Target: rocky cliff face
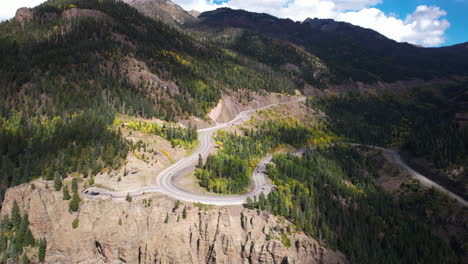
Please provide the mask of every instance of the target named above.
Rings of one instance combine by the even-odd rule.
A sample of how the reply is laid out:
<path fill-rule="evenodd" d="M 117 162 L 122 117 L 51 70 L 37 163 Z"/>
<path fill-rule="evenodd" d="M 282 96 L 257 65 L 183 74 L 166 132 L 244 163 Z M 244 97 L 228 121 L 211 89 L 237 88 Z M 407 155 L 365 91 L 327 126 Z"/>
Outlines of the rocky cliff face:
<path fill-rule="evenodd" d="M 187 12 L 181 7 L 168 0 L 124 0 L 122 1 L 133 7 L 146 16 L 154 19 L 161 20 L 166 23 L 171 24 L 177 26 L 182 25 L 188 23 L 192 23 L 196 21 L 196 17 L 191 15 Z"/>
<path fill-rule="evenodd" d="M 70 19 L 78 17 L 91 17 L 104 19 L 111 20 L 111 18 L 106 14 L 102 12 L 97 10 L 87 9 L 86 9 L 73 8 L 65 10 L 62 14 L 63 19 Z"/>
<path fill-rule="evenodd" d="M 68 201 L 63 201 L 61 193 L 45 188 L 46 182 L 36 181 L 33 188 L 28 184 L 8 189 L 1 213 L 1 217 L 11 211 L 13 200 L 17 201 L 21 209 L 29 212 L 30 227 L 35 237 L 47 237 L 46 263 L 344 263 L 343 255 L 324 248 L 316 241 L 293 229 L 289 222 L 272 216 L 264 212 L 258 212 L 237 207 L 202 209 L 190 204 L 183 204 L 173 211 L 174 201 L 161 195 L 131 202 L 114 203 L 110 201 L 82 201 L 79 212 L 71 215 L 68 210 Z M 72 229 L 72 220 L 79 218 L 79 224 L 76 229 Z M 187 212 L 185 220 L 182 213 L 185 205 Z M 165 223 L 167 215 L 169 220 Z M 52 183 L 47 184 L 52 187 Z"/>
<path fill-rule="evenodd" d="M 23 23 L 31 22 L 34 16 L 32 10 L 28 8 L 24 7 L 23 8 L 19 8 L 16 13 L 15 18 L 18 22 Z"/>

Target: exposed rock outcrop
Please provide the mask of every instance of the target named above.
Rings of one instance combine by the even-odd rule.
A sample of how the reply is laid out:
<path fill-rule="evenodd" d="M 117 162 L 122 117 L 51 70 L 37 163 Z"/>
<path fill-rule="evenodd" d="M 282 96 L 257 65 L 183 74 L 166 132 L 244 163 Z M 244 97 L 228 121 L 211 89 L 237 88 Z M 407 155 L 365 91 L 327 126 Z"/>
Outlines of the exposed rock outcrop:
<path fill-rule="evenodd" d="M 26 23 L 32 21 L 34 17 L 33 12 L 30 8 L 24 7 L 23 8 L 19 8 L 16 12 L 15 19 L 16 20 L 21 23 Z"/>
<path fill-rule="evenodd" d="M 151 17 L 149 18 L 160 20 L 166 23 L 172 24 L 176 26 L 181 25 L 188 23 L 192 23 L 196 21 L 196 17 L 193 16 L 187 12 L 181 7 L 174 3 L 168 0 L 124 0 L 122 1 L 133 7 L 146 16 Z"/>
<path fill-rule="evenodd" d="M 28 211 L 31 230 L 36 237 L 47 237 L 46 263 L 340 263 L 344 262 L 342 254 L 334 252 L 323 247 L 316 241 L 299 232 L 287 233 L 289 222 L 279 219 L 268 214 L 244 209 L 239 207 L 215 208 L 205 211 L 187 203 L 187 216 L 185 220 L 182 215 L 183 205 L 173 212 L 174 201 L 163 196 L 154 196 L 150 202 L 142 200 L 130 202 L 115 203 L 108 201 L 82 201 L 78 214 L 70 214 L 68 210 L 68 201 L 63 201 L 61 192 L 56 192 L 45 188 L 45 183 L 37 180 L 33 189 L 27 184 L 12 188 L 7 191 L 1 215 L 11 211 L 12 204 L 15 199 L 21 208 Z M 79 227 L 72 229 L 72 220 L 79 218 Z M 290 247 L 283 245 L 285 233 L 290 242 Z M 166 215 L 170 216 L 165 224 Z M 272 239 L 266 239 L 269 233 Z"/>
<path fill-rule="evenodd" d="M 105 19 L 111 19 L 108 15 L 98 10 L 86 9 L 73 8 L 65 10 L 62 14 L 62 18 L 65 19 L 70 19 L 78 17 L 91 17 Z"/>
<path fill-rule="evenodd" d="M 192 10 L 188 12 L 189 14 L 196 18 L 198 18 L 200 16 L 201 12 L 194 10 Z"/>
<path fill-rule="evenodd" d="M 131 83 L 136 87 L 140 86 L 142 82 L 153 87 L 158 90 L 167 92 L 172 95 L 180 93 L 178 86 L 174 82 L 162 80 L 159 76 L 155 75 L 144 62 L 138 60 L 134 57 L 126 56 L 121 66 L 121 74 L 126 75 Z"/>
<path fill-rule="evenodd" d="M 287 102 L 294 100 L 289 96 L 278 94 L 273 94 L 263 95 L 246 91 L 240 91 L 223 96 L 216 107 L 211 110 L 208 116 L 211 120 L 221 123 L 226 122 L 231 120 L 238 114 L 242 111 L 258 108 L 272 104 Z"/>

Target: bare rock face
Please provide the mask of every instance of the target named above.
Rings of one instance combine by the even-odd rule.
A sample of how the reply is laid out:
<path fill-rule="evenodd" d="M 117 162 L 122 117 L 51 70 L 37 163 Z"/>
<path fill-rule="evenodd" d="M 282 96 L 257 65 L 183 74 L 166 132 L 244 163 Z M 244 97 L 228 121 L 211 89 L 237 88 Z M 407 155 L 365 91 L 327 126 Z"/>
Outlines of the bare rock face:
<path fill-rule="evenodd" d="M 20 8 L 16 11 L 15 20 L 16 20 L 21 23 L 26 23 L 32 21 L 32 20 L 34 16 L 32 11 L 30 8 L 22 7 L 24 8 Z"/>
<path fill-rule="evenodd" d="M 263 107 L 271 104 L 275 104 L 287 102 L 291 101 L 298 97 L 294 97 L 278 94 L 273 94 L 263 95 L 256 93 L 248 92 L 250 91 L 243 91 L 233 92 L 223 96 L 221 100 L 219 101 L 217 106 L 208 113 L 208 117 L 212 120 L 220 123 L 227 122 L 231 120 L 238 114 L 243 111 Z M 241 99 L 246 97 L 246 95 L 253 100 L 248 101 Z"/>
<path fill-rule="evenodd" d="M 106 19 L 110 19 L 110 17 L 106 14 L 98 10 L 84 9 L 74 8 L 73 8 L 65 10 L 62 14 L 62 18 L 67 19 L 71 19 L 77 17 L 92 17 Z"/>
<path fill-rule="evenodd" d="M 173 95 L 180 93 L 178 86 L 174 82 L 162 80 L 159 76 L 155 75 L 144 62 L 138 60 L 134 57 L 130 56 L 126 56 L 121 66 L 121 74 L 126 74 L 131 83 L 138 87 L 141 83 L 143 81 L 153 87 L 158 87 L 169 93 Z"/>
<path fill-rule="evenodd" d="M 190 10 L 192 11 L 187 12 L 195 18 L 198 18 L 199 17 L 201 13 L 199 11 L 195 10 Z"/>
<path fill-rule="evenodd" d="M 61 193 L 45 188 L 45 182 L 35 181 L 35 189 L 26 184 L 7 190 L 1 213 L 1 217 L 11 211 L 13 200 L 17 201 L 21 209 L 28 211 L 31 230 L 36 238 L 47 237 L 47 246 L 46 263 L 344 263 L 343 255 L 325 248 L 316 241 L 299 232 L 286 232 L 290 223 L 284 220 L 270 215 L 264 212 L 260 213 L 238 207 L 223 208 L 219 207 L 203 210 L 190 204 L 182 205 L 173 211 L 174 201 L 162 195 L 131 202 L 116 203 L 109 201 L 82 201 L 78 213 L 70 214 L 68 210 L 68 201 L 63 201 Z M 79 227 L 72 229 L 72 220 L 79 218 Z M 182 212 L 185 206 L 187 211 L 185 220 Z M 290 243 L 284 243 L 285 236 Z M 167 215 L 168 221 L 164 223 Z"/>
<path fill-rule="evenodd" d="M 180 25 L 196 21 L 196 18 L 187 12 L 181 7 L 171 1 L 167 0 L 124 0 L 122 1 L 133 7 L 146 16 L 154 19 L 161 20 L 167 23 L 175 25 Z"/>

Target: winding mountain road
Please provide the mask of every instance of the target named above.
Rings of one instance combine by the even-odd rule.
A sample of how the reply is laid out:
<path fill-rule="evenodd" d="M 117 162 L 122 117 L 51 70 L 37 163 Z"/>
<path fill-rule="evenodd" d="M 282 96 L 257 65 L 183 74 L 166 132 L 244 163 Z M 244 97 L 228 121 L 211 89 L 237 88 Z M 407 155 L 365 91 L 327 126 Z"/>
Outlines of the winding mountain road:
<path fill-rule="evenodd" d="M 381 150 L 385 157 L 389 160 L 407 170 L 410 175 L 414 178 L 418 179 L 422 185 L 429 188 L 433 187 L 444 193 L 450 197 L 456 200 L 461 204 L 466 207 L 468 206 L 468 202 L 466 200 L 431 180 L 419 173 L 410 167 L 407 163 L 403 161 L 399 153 L 393 150 L 374 146 L 374 148 Z"/>
<path fill-rule="evenodd" d="M 182 176 L 187 169 L 193 169 L 197 163 L 199 154 L 206 158 L 212 146 L 214 146 L 213 135 L 216 131 L 235 125 L 239 125 L 250 119 L 250 114 L 255 111 L 266 109 L 277 105 L 294 103 L 305 100 L 305 96 L 296 100 L 283 103 L 272 104 L 256 109 L 240 112 L 234 119 L 229 122 L 217 125 L 213 127 L 198 130 L 200 144 L 196 151 L 192 154 L 167 168 L 158 175 L 155 175 L 150 181 L 150 185 L 136 190 L 124 192 L 115 192 L 96 187 L 90 187 L 82 192 L 83 197 L 89 199 L 111 199 L 114 201 L 124 201 L 129 194 L 132 197 L 137 197 L 156 192 L 162 193 L 177 199 L 189 202 L 197 202 L 205 204 L 220 205 L 237 205 L 244 204 L 247 198 L 257 196 L 262 192 L 266 195 L 271 191 L 273 186 L 268 183 L 268 179 L 266 173 L 266 165 L 271 162 L 272 157 L 268 156 L 259 163 L 253 174 L 253 179 L 254 183 L 251 191 L 244 194 L 234 195 L 207 195 L 195 194 L 179 188 L 174 184 L 174 179 L 178 176 Z M 427 187 L 434 187 L 451 197 L 455 199 L 464 206 L 468 206 L 467 201 L 417 172 L 407 165 L 396 151 L 379 147 L 369 146 L 382 151 L 386 158 L 405 169 L 409 172 L 411 176 L 419 180 L 421 184 Z M 304 150 L 300 150 L 294 154 L 297 155 L 303 154 Z M 356 146 L 360 144 L 350 144 Z"/>
<path fill-rule="evenodd" d="M 250 119 L 250 113 L 269 108 L 274 106 L 305 101 L 305 96 L 292 101 L 281 103 L 272 104 L 259 108 L 241 112 L 231 121 L 208 128 L 198 130 L 200 145 L 194 153 L 170 166 L 150 180 L 150 185 L 136 190 L 124 192 L 115 192 L 96 187 L 90 187 L 82 192 L 82 197 L 90 199 L 111 199 L 114 201 L 124 201 L 128 195 L 135 198 L 150 193 L 159 192 L 180 200 L 191 202 L 197 202 L 205 204 L 222 205 L 239 205 L 245 203 L 247 198 L 257 196 L 262 192 L 266 195 L 271 191 L 272 186 L 268 184 L 267 176 L 265 173 L 267 164 L 271 161 L 271 157 L 267 157 L 260 162 L 253 174 L 253 180 L 254 182 L 252 190 L 245 194 L 233 195 L 204 195 L 196 194 L 180 189 L 174 184 L 174 180 L 177 176 L 181 176 L 189 168 L 194 168 L 198 160 L 199 155 L 206 157 L 214 144 L 213 135 L 216 131 L 235 125 L 239 125 Z"/>

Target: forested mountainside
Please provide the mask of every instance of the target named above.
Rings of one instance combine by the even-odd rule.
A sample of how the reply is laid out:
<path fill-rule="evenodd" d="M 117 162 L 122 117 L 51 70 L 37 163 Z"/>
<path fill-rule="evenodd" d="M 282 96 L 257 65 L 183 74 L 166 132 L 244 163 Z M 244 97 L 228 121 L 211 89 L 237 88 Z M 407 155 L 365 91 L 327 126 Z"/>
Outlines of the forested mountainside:
<path fill-rule="evenodd" d="M 395 91 L 383 91 L 379 94 L 361 94 L 355 91 L 340 95 L 310 99 L 308 105 L 327 114 L 329 118 L 327 125 L 335 132 L 352 142 L 385 147 L 396 147 L 409 154 L 408 159 L 418 157 L 428 162 L 432 171 L 436 172 L 435 179 L 451 189 L 462 197 L 467 197 L 468 177 L 468 126 L 456 122 L 457 114 L 460 110 L 460 101 L 466 102 L 464 98 L 468 90 L 468 84 L 466 82 L 448 86 L 410 89 L 396 93 Z M 424 172 L 430 173 L 431 169 Z M 421 167 L 417 169 L 425 169 Z"/>
<path fill-rule="evenodd" d="M 374 31 L 332 20 L 310 19 L 300 22 L 228 8 L 192 15 L 168 0 L 49 0 L 34 8 L 20 8 L 13 19 L 0 23 L 0 141 L 0 200 L 5 199 L 1 209 L 0 234 L 0 263 L 39 261 L 49 263 L 66 262 L 212 263 L 236 260 L 252 263 L 463 263 L 468 259 L 468 209 L 434 188 L 426 188 L 389 160 L 378 150 L 364 146 L 349 146 L 349 142 L 392 148 L 416 165 L 442 177 L 442 185 L 466 199 L 468 167 L 467 93 L 468 43 L 442 48 L 423 48 L 390 40 Z M 243 208 L 233 206 L 228 208 L 176 201 L 169 195 L 146 193 L 147 187 L 155 187 L 159 173 L 189 155 L 203 139 L 189 120 L 194 120 L 205 127 L 221 121 L 211 115 L 228 119 L 245 110 L 269 105 L 273 108 L 251 113 L 256 117 L 244 123 L 232 125 L 217 132 L 206 159 L 200 156 L 195 170 L 188 180 L 200 194 L 244 194 L 252 188 L 252 175 L 265 156 L 273 156 L 265 172 L 271 181 L 272 191 L 247 200 Z M 121 201 L 92 199 L 100 193 L 83 191 L 90 186 L 123 193 Z M 396 89 L 375 89 L 383 83 L 391 83 Z M 304 94 L 315 94 L 304 103 L 297 100 Z M 65 234 L 77 235 L 76 245 Z M 143 188 L 142 194 L 132 194 L 135 188 Z M 247 102 L 263 96 L 264 102 Z M 222 117 L 223 107 L 231 109 Z M 288 100 L 291 104 L 277 105 Z"/>
<path fill-rule="evenodd" d="M 455 75 L 466 75 L 468 71 L 468 43 L 448 47 L 436 48 L 422 48 L 406 43 L 398 43 L 372 30 L 359 27 L 343 22 L 339 22 L 329 19 L 308 19 L 302 22 L 295 22 L 289 19 L 281 19 L 265 14 L 252 13 L 242 10 L 234 10 L 227 8 L 221 8 L 216 10 L 202 13 L 199 17 L 199 23 L 195 26 L 206 30 L 219 32 L 223 38 L 246 41 L 242 33 L 239 38 L 228 33 L 234 29 L 243 29 L 253 32 L 300 47 L 322 60 L 331 71 L 334 83 L 341 83 L 361 81 L 366 83 L 379 81 L 386 82 L 393 82 L 398 80 L 444 78 Z M 253 38 L 252 43 L 258 43 L 259 39 Z"/>
<path fill-rule="evenodd" d="M 277 190 L 266 195 L 262 193 L 253 199 L 248 198 L 245 206 L 285 217 L 294 223 L 295 228 L 317 238 L 331 248 L 344 252 L 349 263 L 462 263 L 465 259 L 467 210 L 435 189 L 427 189 L 408 177 L 407 173 L 388 163 L 378 150 L 367 147 L 351 147 L 343 143 L 349 140 L 333 133 L 328 127 L 333 128 L 324 116 L 306 114 L 305 118 L 283 116 L 279 109 L 261 111 L 253 122 L 235 131 L 219 133 L 216 138 L 220 147 L 219 152 L 208 157 L 205 163 L 200 162 L 195 174 L 201 186 L 213 192 L 229 194 L 245 191 L 249 184 L 249 178 L 261 157 L 273 152 L 273 163 L 267 166 L 267 171 Z M 289 147 L 305 148 L 303 154 L 281 154 L 282 149 Z M 389 181 L 392 191 L 381 185 L 381 181 Z M 319 104 L 310 100 L 309 105 Z"/>
<path fill-rule="evenodd" d="M 2 78 L 7 87 L 1 91 L 10 105 L 2 105 L 2 112 L 7 113 L 21 103 L 33 112 L 38 110 L 49 113 L 54 111 L 75 110 L 95 106 L 110 106 L 117 111 L 150 117 L 155 116 L 171 119 L 189 114 L 203 116 L 209 108 L 216 104 L 222 92 L 228 89 L 248 88 L 254 90 L 265 90 L 279 92 L 288 92 L 300 88 L 293 79 L 255 61 L 240 57 L 213 46 L 200 43 L 169 26 L 146 17 L 124 3 L 119 1 L 97 1 L 89 0 L 67 1 L 60 0 L 47 2 L 32 10 L 31 18 L 19 22 L 15 20 L 2 23 Z M 27 96 L 40 97 L 44 97 L 43 104 L 28 102 Z M 161 107 L 160 100 L 175 102 L 170 107 Z M 141 62 L 135 70 L 131 66 L 134 60 Z M 83 100 L 73 100 L 81 96 Z M 106 92 L 104 101 L 102 91 Z"/>
<path fill-rule="evenodd" d="M 0 136 L 2 163 L 2 189 L 42 175 L 49 179 L 59 172 L 87 171 L 89 167 L 94 172 L 106 167 L 119 167 L 120 161 L 132 147 L 121 136 L 117 130 L 107 130 L 117 114 L 150 118 L 155 117 L 171 121 L 191 116 L 203 117 L 209 109 L 215 106 L 223 93 L 239 89 L 248 89 L 255 91 L 292 93 L 302 87 L 297 79 L 251 59 L 209 44 L 202 44 L 172 27 L 144 16 L 123 2 L 107 0 L 103 1 L 87 0 L 50 0 L 31 10 L 20 9 L 16 18 L 0 24 L 0 77 L 2 85 L 0 94 L 4 99 L 0 104 Z"/>

